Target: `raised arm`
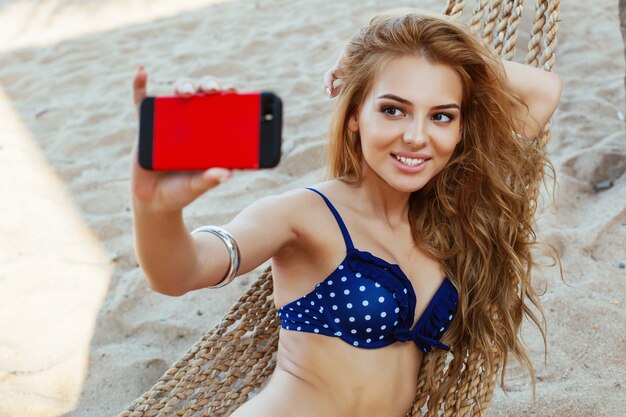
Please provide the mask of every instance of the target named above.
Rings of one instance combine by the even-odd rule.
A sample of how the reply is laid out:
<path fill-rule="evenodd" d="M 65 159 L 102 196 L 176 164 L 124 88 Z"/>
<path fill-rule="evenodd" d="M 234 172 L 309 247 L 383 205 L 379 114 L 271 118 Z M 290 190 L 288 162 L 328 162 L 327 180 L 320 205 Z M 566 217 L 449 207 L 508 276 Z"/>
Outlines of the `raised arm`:
<path fill-rule="evenodd" d="M 503 63 L 508 83 L 512 90 L 521 98 L 529 110 L 517 116 L 521 122 L 520 129 L 525 136 L 531 138 L 538 136 L 550 119 L 556 108 L 559 102 L 562 86 L 562 82 L 559 76 L 551 72 L 546 71 L 533 67 L 509 61 L 502 61 Z"/>
<path fill-rule="evenodd" d="M 217 284 L 222 280 L 229 268 L 230 257 L 223 240 L 209 233 L 201 233 L 191 236 L 183 220 L 183 209 L 206 191 L 230 178 L 229 170 L 215 168 L 202 172 L 160 172 L 144 170 L 139 164 L 137 158 L 137 145 L 132 155 L 131 187 L 135 252 L 149 284 L 156 291 L 170 295 L 181 295 L 189 291 Z M 239 275 L 250 271 L 276 254 L 294 238 L 289 215 L 298 212 L 291 207 L 300 200 L 289 194 L 260 200 L 241 212 L 233 221 L 224 226 L 234 237 L 240 250 L 241 261 Z M 146 95 L 147 74 L 141 68 L 135 77 L 133 87 L 136 106 Z"/>

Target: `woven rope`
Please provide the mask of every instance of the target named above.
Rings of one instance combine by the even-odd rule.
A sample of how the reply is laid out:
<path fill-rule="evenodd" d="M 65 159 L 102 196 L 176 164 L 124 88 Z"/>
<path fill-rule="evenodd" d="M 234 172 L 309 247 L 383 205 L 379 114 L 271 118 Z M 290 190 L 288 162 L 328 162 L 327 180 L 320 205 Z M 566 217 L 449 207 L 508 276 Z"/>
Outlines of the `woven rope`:
<path fill-rule="evenodd" d="M 279 321 L 273 301 L 272 272 L 268 269 L 259 275 L 248 291 L 242 295 L 218 325 L 211 329 L 161 377 L 151 389 L 133 402 L 119 417 L 226 417 L 236 408 L 248 400 L 267 380 L 275 368 L 278 341 Z M 435 349 L 424 356 L 414 403 L 407 417 L 476 417 L 485 415 L 492 400 L 497 378 L 500 371 L 502 356 L 501 352 L 494 352 L 497 361 L 489 369 L 481 350 L 468 347 L 462 355 L 460 376 L 451 384 L 447 394 L 438 404 L 432 404 L 431 396 L 445 380 L 450 382 L 452 353 Z M 524 5 L 523 0 L 476 0 L 469 24 L 474 33 L 482 33 L 485 39 L 503 59 L 512 59 Z M 526 59 L 528 64 L 551 70 L 555 62 L 560 0 L 537 0 L 535 9 Z M 467 0 L 447 0 L 443 13 L 460 18 Z M 538 146 L 544 147 L 549 139 L 549 127 L 537 140 Z"/>
<path fill-rule="evenodd" d="M 466 0 L 447 0 L 447 4 L 441 13 L 452 17 L 459 18 L 464 9 L 466 4 Z"/>
<path fill-rule="evenodd" d="M 511 16 L 508 18 L 503 45 L 503 50 L 499 52 L 504 59 L 509 60 L 513 59 L 515 52 L 519 24 L 521 20 L 524 4 L 523 0 L 515 0 L 512 4 Z M 500 32 L 502 29 L 500 26 Z"/>

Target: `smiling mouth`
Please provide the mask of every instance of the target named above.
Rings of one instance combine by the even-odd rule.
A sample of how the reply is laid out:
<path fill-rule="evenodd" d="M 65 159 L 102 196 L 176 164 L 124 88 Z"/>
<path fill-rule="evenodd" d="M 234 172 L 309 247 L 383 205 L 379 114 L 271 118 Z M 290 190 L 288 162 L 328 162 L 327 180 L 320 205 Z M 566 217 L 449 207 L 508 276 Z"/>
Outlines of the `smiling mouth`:
<path fill-rule="evenodd" d="M 394 155 L 393 155 L 397 160 L 406 165 L 410 167 L 414 167 L 426 161 L 426 159 L 418 158 L 408 158 L 400 156 Z"/>

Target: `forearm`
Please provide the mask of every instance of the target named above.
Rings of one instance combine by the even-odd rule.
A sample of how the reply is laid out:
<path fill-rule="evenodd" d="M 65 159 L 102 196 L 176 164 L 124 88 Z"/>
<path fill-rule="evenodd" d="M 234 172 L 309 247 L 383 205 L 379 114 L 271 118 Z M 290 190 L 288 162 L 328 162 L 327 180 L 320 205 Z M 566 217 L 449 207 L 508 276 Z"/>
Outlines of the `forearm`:
<path fill-rule="evenodd" d="M 133 223 L 136 255 L 141 266 L 151 287 L 157 291 L 172 295 L 180 295 L 185 293 L 193 280 L 193 275 L 197 268 L 198 258 L 193 240 L 186 229 L 182 216 L 182 211 L 162 212 L 155 212 L 147 209 L 135 201 L 133 205 Z"/>
<path fill-rule="evenodd" d="M 519 114 L 519 118 L 525 135 L 529 137 L 533 137 L 538 135 L 547 123 L 557 107 L 560 97 L 562 85 L 560 77 L 554 73 L 526 65 L 508 61 L 502 61 L 505 71 L 508 84 L 513 93 L 517 95 L 526 105 L 529 110 L 523 114 Z"/>

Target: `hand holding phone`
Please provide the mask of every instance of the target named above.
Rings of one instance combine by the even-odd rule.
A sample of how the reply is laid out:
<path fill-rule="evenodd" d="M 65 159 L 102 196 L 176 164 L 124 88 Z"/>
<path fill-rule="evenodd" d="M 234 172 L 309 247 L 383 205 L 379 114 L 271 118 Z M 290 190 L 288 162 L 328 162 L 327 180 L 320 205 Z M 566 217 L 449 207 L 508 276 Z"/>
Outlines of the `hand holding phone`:
<path fill-rule="evenodd" d="M 134 211 L 165 212 L 172 212 L 183 208 L 209 189 L 214 187 L 229 179 L 231 175 L 230 170 L 222 168 L 211 168 L 205 171 L 162 172 L 143 169 L 139 163 L 139 140 L 134 144 L 131 160 L 132 169 L 131 174 L 131 188 Z M 139 113 L 139 105 L 147 95 L 147 86 L 148 76 L 144 68 L 140 67 L 133 80 L 133 101 Z M 220 93 L 220 87 L 216 84 L 209 89 L 202 86 L 196 91 L 190 92 L 177 87 L 175 92 L 176 96 L 191 96 L 195 93 Z"/>

